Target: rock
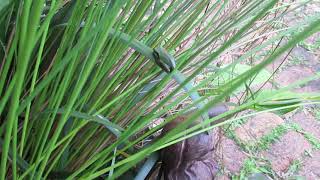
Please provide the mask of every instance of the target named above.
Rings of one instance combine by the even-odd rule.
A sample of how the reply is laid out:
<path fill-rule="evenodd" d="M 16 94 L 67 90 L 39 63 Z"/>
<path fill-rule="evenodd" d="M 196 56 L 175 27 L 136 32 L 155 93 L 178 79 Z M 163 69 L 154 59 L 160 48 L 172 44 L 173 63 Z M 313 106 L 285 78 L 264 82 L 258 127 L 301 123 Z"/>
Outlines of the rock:
<path fill-rule="evenodd" d="M 208 180 L 212 180 L 218 172 L 218 166 L 214 158 L 214 150 L 215 148 L 217 131 L 210 131 L 208 132 L 204 132 L 189 138 L 165 148 L 161 152 L 162 165 L 164 178 L 166 180 L 195 179 Z M 182 123 L 186 120 L 193 114 L 192 110 L 190 112 L 175 118 L 172 122 L 170 122 L 164 126 L 162 133 L 163 136 L 168 132 Z M 228 111 L 228 107 L 224 104 L 219 104 L 209 110 L 208 115 L 211 118 Z M 200 118 L 193 122 L 193 126 L 197 124 L 202 120 Z"/>
<path fill-rule="evenodd" d="M 242 141 L 246 143 L 251 144 L 255 142 L 265 135 L 266 135 L 272 131 L 272 129 L 284 123 L 284 120 L 275 114 L 266 112 L 267 113 L 262 113 L 255 116 L 251 119 L 249 120 L 243 125 L 237 128 L 236 127 L 235 133 L 238 138 Z"/>
<path fill-rule="evenodd" d="M 319 150 L 312 153 L 312 157 L 309 157 L 304 160 L 303 165 L 298 173 L 300 176 L 304 176 L 306 179 L 307 180 L 311 180 L 320 179 L 320 152 Z"/>
<path fill-rule="evenodd" d="M 271 162 L 272 169 L 277 172 L 285 172 L 293 161 L 300 158 L 304 153 L 305 151 L 313 149 L 312 148 L 310 144 L 304 137 L 304 136 L 294 131 L 290 131 L 284 135 L 280 140 L 272 145 L 270 149 L 264 152 L 262 152 L 262 154 L 265 158 Z"/>
<path fill-rule="evenodd" d="M 292 66 L 283 71 L 276 76 L 276 82 L 280 84 L 282 86 L 287 86 L 304 79 L 310 77 L 314 76 L 314 70 L 313 70 L 310 68 L 303 66 Z M 297 92 L 316 92 L 320 90 L 320 81 L 318 80 L 312 80 L 314 81 L 309 81 L 308 83 L 295 88 L 294 91 Z"/>
<path fill-rule="evenodd" d="M 164 177 L 165 180 L 193 179 L 197 179 L 212 180 L 215 175 L 218 171 L 218 167 L 214 159 L 213 155 L 214 145 L 212 133 L 202 133 L 192 137 L 170 146 L 163 149 L 161 153 L 162 164 Z M 180 116 L 170 123 L 165 126 L 162 132 L 164 134 L 174 127 L 188 118 L 184 116 Z"/>
<path fill-rule="evenodd" d="M 293 122 L 297 123 L 297 124 L 307 132 L 312 134 L 313 135 L 317 138 L 320 139 L 320 122 L 316 120 L 314 116 L 310 113 L 308 112 L 304 112 L 302 111 L 296 114 L 292 117 Z"/>
<path fill-rule="evenodd" d="M 245 158 L 246 160 L 246 155 L 241 151 L 239 146 L 232 140 L 228 138 L 223 136 L 220 140 L 218 147 L 215 152 L 216 156 L 216 157 L 222 166 L 223 166 L 232 173 L 239 173 L 243 165 Z"/>
<path fill-rule="evenodd" d="M 284 70 L 276 76 L 276 81 L 282 86 L 286 86 L 290 85 L 295 82 L 299 80 L 301 80 L 305 78 L 310 77 L 314 75 L 312 69 L 309 68 L 304 66 L 293 66 Z"/>

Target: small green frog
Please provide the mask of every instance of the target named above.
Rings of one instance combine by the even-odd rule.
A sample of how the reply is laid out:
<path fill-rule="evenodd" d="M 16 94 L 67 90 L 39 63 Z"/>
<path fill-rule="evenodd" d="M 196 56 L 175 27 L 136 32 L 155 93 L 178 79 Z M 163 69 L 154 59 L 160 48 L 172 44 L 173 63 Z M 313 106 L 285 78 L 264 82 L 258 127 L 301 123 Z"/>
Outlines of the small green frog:
<path fill-rule="evenodd" d="M 154 53 L 153 54 L 155 58 L 155 63 L 161 67 L 165 72 L 169 73 L 173 71 L 176 66 L 175 62 L 175 58 L 170 54 L 163 48 L 162 47 L 158 47 L 154 49 Z"/>

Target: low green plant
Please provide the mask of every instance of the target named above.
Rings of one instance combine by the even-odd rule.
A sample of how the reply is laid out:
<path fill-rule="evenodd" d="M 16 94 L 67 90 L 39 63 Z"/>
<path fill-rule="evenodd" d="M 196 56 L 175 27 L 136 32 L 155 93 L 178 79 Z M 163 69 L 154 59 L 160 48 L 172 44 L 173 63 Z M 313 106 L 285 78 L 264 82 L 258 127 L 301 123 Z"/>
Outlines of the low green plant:
<path fill-rule="evenodd" d="M 298 160 L 294 160 L 291 164 L 289 168 L 288 169 L 287 173 L 292 174 L 293 174 L 299 171 L 300 167 L 301 169 L 302 162 Z"/>
<path fill-rule="evenodd" d="M 319 106 L 316 106 L 313 111 L 315 115 L 316 120 L 320 121 L 320 110 Z"/>
<path fill-rule="evenodd" d="M 259 150 L 267 150 L 270 146 L 272 144 L 281 138 L 290 128 L 290 126 L 286 124 L 287 125 L 280 125 L 275 128 L 271 130 L 271 132 L 264 136 L 260 139 L 259 140 L 256 144 Z"/>
<path fill-rule="evenodd" d="M 248 179 L 249 176 L 254 176 L 257 174 L 261 173 L 265 175 L 267 175 L 273 177 L 273 172 L 270 166 L 264 165 L 258 165 L 259 162 L 257 161 L 260 161 L 253 158 L 249 158 L 245 160 L 244 163 L 243 167 L 240 172 L 240 175 L 236 178 L 234 179 L 239 179 L 241 180 Z M 254 177 L 253 178 L 254 180 Z"/>

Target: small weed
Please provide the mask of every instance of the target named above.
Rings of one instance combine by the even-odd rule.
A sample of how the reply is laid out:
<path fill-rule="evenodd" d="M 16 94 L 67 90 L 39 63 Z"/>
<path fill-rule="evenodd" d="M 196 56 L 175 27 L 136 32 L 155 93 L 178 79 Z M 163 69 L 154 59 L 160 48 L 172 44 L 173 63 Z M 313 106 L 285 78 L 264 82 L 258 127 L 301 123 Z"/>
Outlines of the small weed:
<path fill-rule="evenodd" d="M 256 173 L 260 171 L 259 170 L 257 166 L 256 161 L 254 159 L 250 158 L 250 159 L 245 160 L 244 165 L 240 173 L 240 177 L 245 177 L 252 173 Z"/>
<path fill-rule="evenodd" d="M 257 148 L 259 150 L 264 150 L 268 149 L 270 145 L 276 141 L 290 129 L 290 126 L 286 125 L 280 125 L 275 128 L 268 134 L 262 137 L 256 144 L 258 145 Z"/>
<path fill-rule="evenodd" d="M 303 163 L 298 160 L 294 160 L 290 166 L 287 173 L 291 174 L 295 174 L 294 173 L 299 171 L 301 167 L 302 164 Z"/>
<path fill-rule="evenodd" d="M 314 113 L 316 120 L 320 121 L 320 109 L 318 108 L 316 109 L 314 109 Z"/>
<path fill-rule="evenodd" d="M 238 120 L 233 122 L 233 123 L 230 124 L 230 129 L 233 130 L 239 127 L 248 121 L 248 119 L 242 118 Z"/>
<path fill-rule="evenodd" d="M 242 170 L 240 171 L 240 175 L 235 178 L 236 179 L 241 179 L 239 180 L 248 179 L 248 176 L 252 176 L 252 175 L 261 173 L 271 175 L 273 174 L 271 167 L 265 164 L 263 165 L 259 165 L 259 161 L 258 159 L 250 158 L 246 160 L 245 161 Z"/>

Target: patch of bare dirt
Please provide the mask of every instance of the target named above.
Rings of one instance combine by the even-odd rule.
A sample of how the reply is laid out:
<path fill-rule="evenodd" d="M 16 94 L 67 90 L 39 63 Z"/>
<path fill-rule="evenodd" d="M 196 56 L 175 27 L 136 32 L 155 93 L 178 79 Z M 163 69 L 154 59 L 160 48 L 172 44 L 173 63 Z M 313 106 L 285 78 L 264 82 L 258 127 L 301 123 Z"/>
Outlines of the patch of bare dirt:
<path fill-rule="evenodd" d="M 266 112 L 267 113 L 262 113 L 255 116 L 243 125 L 239 127 L 235 130 L 235 133 L 240 140 L 246 143 L 251 144 L 255 142 L 265 135 L 271 132 L 272 129 L 284 123 L 284 120 L 275 114 Z"/>
<path fill-rule="evenodd" d="M 296 132 L 292 131 L 291 131 L 286 134 L 277 142 L 272 145 L 270 149 L 264 152 L 262 152 L 262 154 L 265 158 L 271 162 L 271 166 L 274 171 L 277 172 L 285 172 L 293 161 L 297 159 L 301 158 L 305 151 L 310 151 L 312 147 L 308 141 L 304 138 L 304 136 Z"/>

